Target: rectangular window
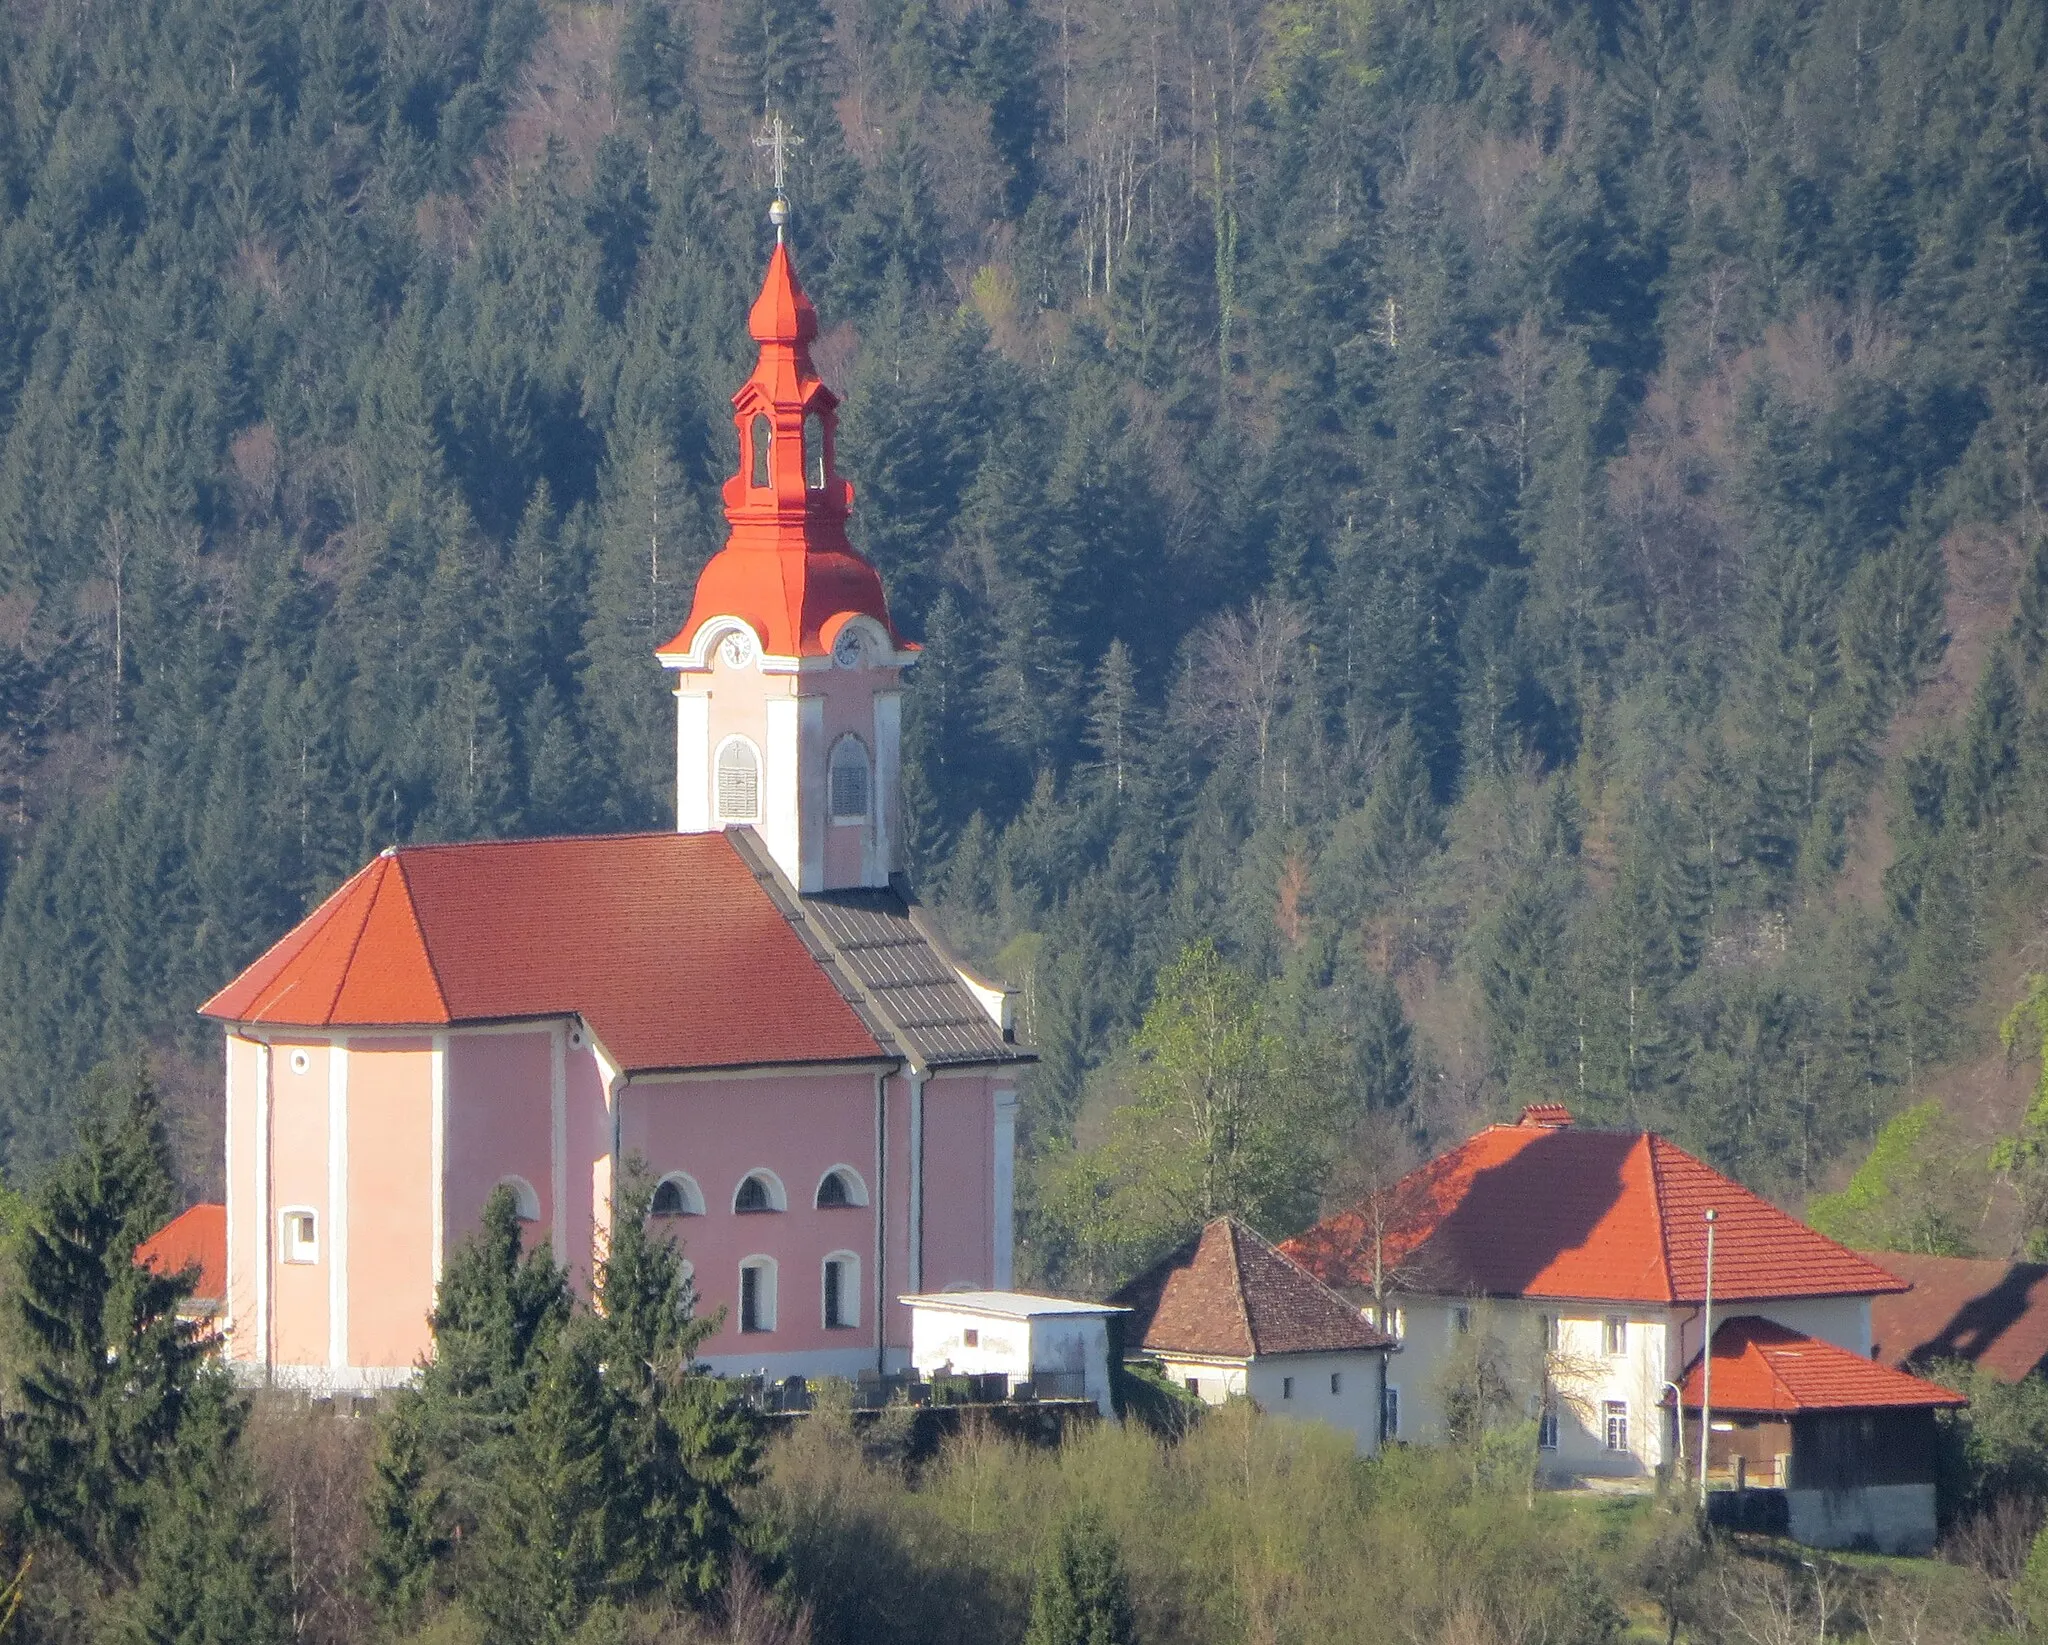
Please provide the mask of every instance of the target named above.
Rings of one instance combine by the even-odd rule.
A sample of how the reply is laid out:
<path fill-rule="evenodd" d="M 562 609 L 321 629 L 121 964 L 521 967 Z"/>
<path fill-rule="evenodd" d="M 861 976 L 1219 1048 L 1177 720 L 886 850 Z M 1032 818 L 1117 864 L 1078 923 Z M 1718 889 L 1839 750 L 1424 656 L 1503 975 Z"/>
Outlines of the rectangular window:
<path fill-rule="evenodd" d="M 1199 1378 L 1191 1376 L 1184 1379 L 1186 1390 L 1190 1393 L 1199 1396 L 1200 1392 Z"/>
<path fill-rule="evenodd" d="M 963 1331 L 963 1344 L 967 1347 L 978 1347 L 979 1337 L 978 1329 L 970 1328 Z"/>
<path fill-rule="evenodd" d="M 1331 1373 L 1330 1378 L 1330 1393 L 1334 1396 L 1341 1394 L 1341 1373 Z"/>
<path fill-rule="evenodd" d="M 1282 1378 L 1282 1400 L 1292 1400 L 1294 1392 L 1294 1378 L 1290 1376 Z"/>
<path fill-rule="evenodd" d="M 1545 1450 L 1557 1450 L 1559 1443 L 1559 1417 L 1555 1401 L 1546 1400 L 1540 1411 L 1538 1432 L 1539 1448 Z"/>
<path fill-rule="evenodd" d="M 1628 1322 L 1626 1316 L 1608 1315 L 1603 1322 L 1603 1352 L 1612 1358 L 1626 1355 Z"/>
<path fill-rule="evenodd" d="M 1383 1388 L 1381 1432 L 1383 1440 L 1393 1440 L 1400 1436 L 1400 1392 L 1398 1387 L 1390 1384 Z"/>
<path fill-rule="evenodd" d="M 1453 1323 L 1455 1331 L 1459 1334 L 1469 1333 L 1471 1322 L 1471 1309 L 1465 1305 L 1457 1305 L 1453 1311 Z"/>
<path fill-rule="evenodd" d="M 283 1212 L 282 1260 L 289 1263 L 309 1264 L 318 1262 L 317 1214 L 310 1210 L 298 1209 Z"/>
<path fill-rule="evenodd" d="M 1625 1402 L 1609 1401 L 1604 1404 L 1605 1432 L 1605 1447 L 1609 1452 L 1624 1453 L 1629 1452 L 1628 1407 Z"/>
<path fill-rule="evenodd" d="M 1405 1313 L 1401 1308 L 1393 1306 L 1382 1306 L 1378 1312 L 1378 1327 L 1387 1334 L 1398 1339 L 1403 1336 L 1405 1328 Z"/>
<path fill-rule="evenodd" d="M 741 1332 L 773 1332 L 776 1324 L 776 1289 L 774 1265 L 767 1261 L 754 1261 L 741 1268 L 740 1325 Z"/>
<path fill-rule="evenodd" d="M 1557 1316 L 1550 1314 L 1543 1314 L 1538 1316 L 1544 1351 L 1553 1353 L 1559 1351 L 1561 1344 L 1561 1323 Z"/>
<path fill-rule="evenodd" d="M 844 1315 L 842 1296 L 844 1280 L 844 1264 L 836 1259 L 824 1264 L 824 1322 L 827 1329 L 844 1327 L 849 1323 Z"/>

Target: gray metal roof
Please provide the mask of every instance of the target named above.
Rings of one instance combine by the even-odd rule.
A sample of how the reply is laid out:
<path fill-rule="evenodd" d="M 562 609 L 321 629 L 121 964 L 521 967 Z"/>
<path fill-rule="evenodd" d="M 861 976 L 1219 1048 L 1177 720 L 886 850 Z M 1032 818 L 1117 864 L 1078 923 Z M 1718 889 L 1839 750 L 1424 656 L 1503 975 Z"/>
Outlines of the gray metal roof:
<path fill-rule="evenodd" d="M 812 893 L 798 899 L 804 921 L 824 938 L 843 970 L 852 975 L 873 1011 L 885 1020 L 916 1061 L 932 1065 L 1036 1060 L 1033 1053 L 1013 1041 L 962 977 L 957 963 L 944 953 L 917 910 L 899 889 L 893 888 Z"/>
<path fill-rule="evenodd" d="M 727 834 L 815 958 L 885 1045 L 892 1042 L 914 1062 L 927 1066 L 1035 1062 L 1037 1054 L 1015 1042 L 965 980 L 965 966 L 952 955 L 900 880 L 890 887 L 795 895 L 753 832 L 740 828 Z M 982 985 L 997 996 L 1010 992 L 990 982 Z"/>

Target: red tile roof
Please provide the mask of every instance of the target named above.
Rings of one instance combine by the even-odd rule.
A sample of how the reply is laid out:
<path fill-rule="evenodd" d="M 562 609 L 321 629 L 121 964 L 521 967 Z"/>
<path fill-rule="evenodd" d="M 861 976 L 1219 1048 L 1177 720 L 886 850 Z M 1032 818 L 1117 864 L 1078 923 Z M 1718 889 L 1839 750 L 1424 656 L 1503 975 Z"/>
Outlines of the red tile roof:
<path fill-rule="evenodd" d="M 724 835 L 663 833 L 399 848 L 377 857 L 202 1008 L 202 1014 L 236 1023 L 303 1027 L 432 1026 L 579 1015 L 625 1071 L 869 1060 L 887 1054 Z"/>
<path fill-rule="evenodd" d="M 1230 1358 L 1299 1353 L 1392 1349 L 1394 1341 L 1367 1323 L 1355 1308 L 1241 1222 L 1230 1217 L 1210 1222 L 1199 1235 L 1110 1297 L 1110 1303 L 1132 1309 L 1129 1343 L 1148 1350 Z"/>
<path fill-rule="evenodd" d="M 1814 1339 L 1759 1316 L 1729 1318 L 1714 1331 L 1711 1397 L 1713 1410 L 1746 1413 L 1786 1413 L 1890 1407 L 1957 1407 L 1969 1403 L 1962 1395 L 1932 1382 L 1887 1367 L 1832 1344 Z M 1701 1360 L 1694 1358 L 1681 1384 L 1684 1405 L 1698 1409 L 1704 1389 Z"/>
<path fill-rule="evenodd" d="M 219 1307 L 226 1295 L 226 1234 L 225 1205 L 216 1203 L 200 1203 L 179 1214 L 136 1248 L 133 1259 L 140 1265 L 171 1275 L 194 1267 L 198 1270 L 192 1293 L 194 1301 Z"/>
<path fill-rule="evenodd" d="M 1281 1247 L 1329 1285 L 1372 1291 L 1376 1272 L 1390 1288 L 1427 1294 L 1514 1296 L 1675 1303 L 1699 1301 L 1705 1280 L 1705 1209 L 1717 1211 L 1715 1296 L 1727 1300 L 1900 1291 L 1905 1284 L 1877 1264 L 1819 1234 L 1655 1134 L 1578 1129 L 1556 1105 L 1543 1105 L 1516 1124 L 1492 1125 L 1374 1198 L 1322 1221 Z"/>
<path fill-rule="evenodd" d="M 1882 1362 L 1897 1368 L 1947 1359 L 1966 1360 L 2007 1381 L 2017 1381 L 2037 1370 L 2048 1369 L 2048 1264 L 1883 1253 L 1874 1257 L 1910 1284 L 1909 1291 L 1875 1299 L 1872 1306 L 1873 1349 Z"/>

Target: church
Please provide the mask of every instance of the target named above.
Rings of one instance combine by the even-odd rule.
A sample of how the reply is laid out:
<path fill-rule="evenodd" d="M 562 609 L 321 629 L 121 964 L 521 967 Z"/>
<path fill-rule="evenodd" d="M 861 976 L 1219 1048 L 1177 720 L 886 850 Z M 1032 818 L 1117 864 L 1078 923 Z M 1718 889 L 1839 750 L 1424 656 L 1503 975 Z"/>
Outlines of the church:
<path fill-rule="evenodd" d="M 687 621 L 656 658 L 675 680 L 675 832 L 387 848 L 201 1008 L 224 1028 L 226 1136 L 224 1355 L 242 1377 L 319 1392 L 364 1391 L 403 1382 L 432 1349 L 427 1319 L 444 1266 L 500 1186 L 512 1191 L 531 1244 L 545 1239 L 586 1291 L 625 1172 L 645 1171 L 655 1220 L 682 1242 L 702 1315 L 723 1314 L 703 1356 L 714 1372 L 849 1377 L 904 1368 L 911 1345 L 906 1293 L 1010 1286 L 1017 1074 L 1033 1057 L 1015 1041 L 1012 997 L 953 956 L 903 880 L 900 775 L 901 685 L 917 649 L 895 630 L 878 573 L 846 535 L 854 490 L 835 465 L 836 398 L 812 367 L 817 320 L 779 235 L 749 325 L 759 361 L 733 398 L 740 468 L 723 486 L 729 539 L 702 572 Z"/>

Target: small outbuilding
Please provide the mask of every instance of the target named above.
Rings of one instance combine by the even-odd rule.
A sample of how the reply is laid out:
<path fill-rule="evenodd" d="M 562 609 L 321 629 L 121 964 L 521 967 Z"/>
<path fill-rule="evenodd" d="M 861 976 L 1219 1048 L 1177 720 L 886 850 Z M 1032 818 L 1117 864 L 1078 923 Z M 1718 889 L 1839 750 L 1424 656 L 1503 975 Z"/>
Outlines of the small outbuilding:
<path fill-rule="evenodd" d="M 1382 1439 L 1387 1357 L 1398 1348 L 1394 1339 L 1368 1322 L 1355 1307 L 1240 1221 L 1226 1216 L 1209 1223 L 1200 1234 L 1114 1294 L 1110 1300 L 1131 1310 L 1126 1343 L 1210 1405 L 1245 1395 L 1270 1413 L 1325 1421 L 1352 1434 L 1362 1455 L 1376 1452 Z"/>
<path fill-rule="evenodd" d="M 1104 1417 L 1113 1416 L 1111 1369 L 1110 1322 L 1126 1310 L 1116 1306 L 1009 1291 L 965 1291 L 901 1296 L 900 1300 L 911 1309 L 911 1361 L 922 1376 L 1006 1377 L 1008 1390 L 1028 1381 L 1037 1398 L 1091 1399 Z"/>
<path fill-rule="evenodd" d="M 1925 1554 L 1936 1541 L 1936 1411 L 1968 1403 L 1959 1393 L 1757 1316 L 1739 1316 L 1720 1325 L 1713 1335 L 1711 1386 L 1696 1357 L 1682 1382 L 1682 1401 L 1689 1433 L 1697 1433 L 1704 1395 L 1709 1429 L 1707 1466 L 1711 1510 L 1716 1521 L 1780 1530 L 1801 1543 L 1820 1548 L 1870 1547 L 1885 1553 Z"/>

